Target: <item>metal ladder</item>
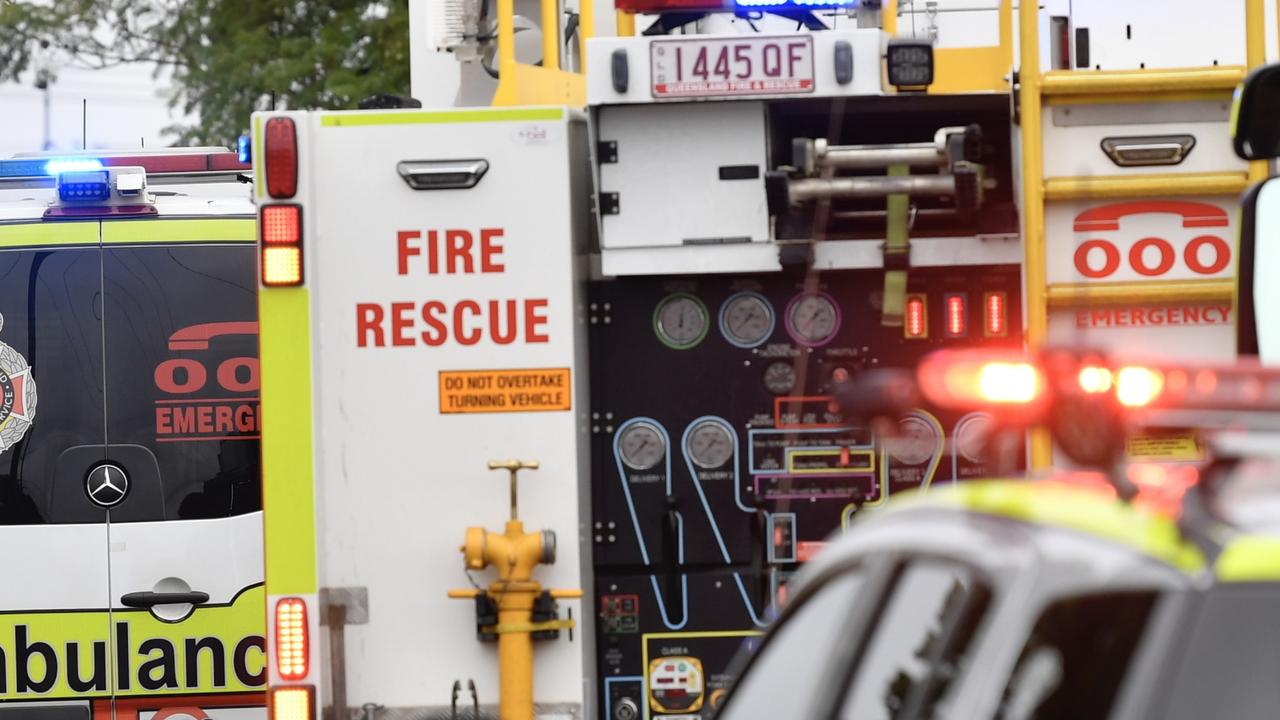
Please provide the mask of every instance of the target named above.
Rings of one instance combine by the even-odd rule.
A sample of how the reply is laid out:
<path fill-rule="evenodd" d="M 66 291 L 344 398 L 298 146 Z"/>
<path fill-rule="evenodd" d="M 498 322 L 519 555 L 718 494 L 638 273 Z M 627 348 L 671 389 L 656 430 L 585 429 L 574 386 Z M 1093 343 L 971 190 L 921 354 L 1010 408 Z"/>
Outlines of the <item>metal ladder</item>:
<path fill-rule="evenodd" d="M 1249 69 L 1265 63 L 1265 12 L 1263 0 L 1245 0 L 1246 65 L 1164 69 L 1120 70 L 1040 70 L 1039 3 L 1023 0 L 1019 9 L 1021 152 L 1025 298 L 1027 348 L 1035 350 L 1045 345 L 1050 309 L 1130 302 L 1195 301 L 1235 302 L 1236 279 L 1218 279 L 1091 285 L 1054 285 L 1047 282 L 1045 212 L 1046 203 L 1088 199 L 1137 198 L 1184 195 L 1217 196 L 1238 194 L 1267 175 L 1266 162 L 1252 162 L 1247 172 L 1162 173 L 1075 177 L 1044 177 L 1043 119 L 1045 107 L 1060 103 L 1101 104 L 1229 98 Z M 1047 431 L 1032 432 L 1030 459 L 1032 470 L 1050 466 L 1052 447 Z"/>

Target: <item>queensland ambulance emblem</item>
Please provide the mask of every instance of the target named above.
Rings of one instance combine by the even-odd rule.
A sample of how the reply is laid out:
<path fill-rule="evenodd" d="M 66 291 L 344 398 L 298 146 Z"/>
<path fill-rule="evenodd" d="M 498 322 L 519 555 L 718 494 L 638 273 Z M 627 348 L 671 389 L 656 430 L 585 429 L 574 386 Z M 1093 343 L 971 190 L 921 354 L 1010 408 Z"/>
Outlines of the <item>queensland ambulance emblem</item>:
<path fill-rule="evenodd" d="M 11 346 L 0 340 L 0 453 L 4 452 L 22 439 L 34 420 L 37 401 L 37 388 L 30 367 L 25 358 Z M 3 316 L 0 314 L 0 330 L 3 330 Z"/>

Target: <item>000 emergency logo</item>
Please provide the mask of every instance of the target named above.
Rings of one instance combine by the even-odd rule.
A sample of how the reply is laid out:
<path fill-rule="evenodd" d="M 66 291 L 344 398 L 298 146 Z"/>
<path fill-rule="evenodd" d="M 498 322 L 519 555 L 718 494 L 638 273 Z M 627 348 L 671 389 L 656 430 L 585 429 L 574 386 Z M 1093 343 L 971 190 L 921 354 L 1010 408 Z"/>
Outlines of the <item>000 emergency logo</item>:
<path fill-rule="evenodd" d="M 29 366 L 25 358 L 10 345 L 0 342 L 0 454 L 21 440 L 34 420 L 37 400 L 36 385 Z M 0 330 L 3 330 L 3 316 L 0 314 Z"/>

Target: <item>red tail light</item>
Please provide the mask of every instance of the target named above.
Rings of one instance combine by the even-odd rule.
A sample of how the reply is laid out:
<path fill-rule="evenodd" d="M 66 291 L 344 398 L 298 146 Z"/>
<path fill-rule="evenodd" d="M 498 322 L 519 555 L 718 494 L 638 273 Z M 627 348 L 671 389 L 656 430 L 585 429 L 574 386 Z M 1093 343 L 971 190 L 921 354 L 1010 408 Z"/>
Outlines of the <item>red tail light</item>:
<path fill-rule="evenodd" d="M 965 294 L 948 294 L 944 299 L 945 315 L 945 333 L 947 337 L 952 338 L 966 337 L 967 333 L 967 304 Z"/>
<path fill-rule="evenodd" d="M 282 598 L 277 603 L 275 609 L 275 657 L 278 673 L 283 679 L 295 681 L 305 679 L 309 670 L 309 646 L 307 609 L 304 601 L 299 598 Z"/>
<path fill-rule="evenodd" d="M 261 280 L 263 285 L 271 287 L 301 285 L 303 277 L 302 250 L 302 222 L 301 207 L 297 205 L 266 205 L 261 208 L 260 223 Z"/>
<path fill-rule="evenodd" d="M 266 187 L 268 193 L 273 199 L 288 199 L 294 197 L 297 191 L 298 167 L 297 138 L 295 125 L 292 119 L 287 117 L 275 117 L 267 120 L 264 129 L 264 163 Z"/>
<path fill-rule="evenodd" d="M 1007 298 L 1004 292 L 989 292 L 984 295 L 984 337 L 1005 337 L 1007 333 Z"/>
<path fill-rule="evenodd" d="M 906 299 L 904 323 L 904 337 L 911 339 L 918 339 L 927 338 L 928 332 L 926 297 L 922 295 L 908 295 Z"/>

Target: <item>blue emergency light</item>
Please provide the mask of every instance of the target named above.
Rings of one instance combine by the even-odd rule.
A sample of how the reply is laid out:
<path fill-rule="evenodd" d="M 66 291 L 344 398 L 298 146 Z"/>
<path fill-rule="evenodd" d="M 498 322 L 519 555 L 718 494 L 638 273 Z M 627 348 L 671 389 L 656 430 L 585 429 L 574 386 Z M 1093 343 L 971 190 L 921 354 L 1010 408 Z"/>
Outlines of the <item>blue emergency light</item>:
<path fill-rule="evenodd" d="M 63 201 L 104 201 L 110 199 L 111 195 L 109 171 L 103 170 L 61 172 L 57 174 L 57 187 L 59 198 Z"/>
<path fill-rule="evenodd" d="M 733 0 L 733 4 L 739 8 L 766 9 L 789 8 L 796 8 L 809 10 L 816 9 L 827 9 L 855 7 L 859 5 L 860 0 Z"/>
<path fill-rule="evenodd" d="M 44 174 L 56 176 L 64 173 L 77 172 L 88 172 L 102 170 L 104 166 L 100 160 L 91 158 L 72 158 L 68 159 L 51 159 L 45 163 Z"/>
<path fill-rule="evenodd" d="M 239 162 L 243 164 L 251 164 L 252 152 L 251 136 L 247 135 L 240 135 L 237 141 L 237 157 Z"/>

